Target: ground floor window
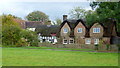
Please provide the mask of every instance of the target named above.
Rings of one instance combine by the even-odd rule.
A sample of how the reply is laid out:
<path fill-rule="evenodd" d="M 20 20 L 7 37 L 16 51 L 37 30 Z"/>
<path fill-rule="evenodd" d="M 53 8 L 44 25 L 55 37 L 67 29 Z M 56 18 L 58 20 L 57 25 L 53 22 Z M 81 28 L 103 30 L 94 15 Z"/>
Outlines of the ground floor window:
<path fill-rule="evenodd" d="M 67 40 L 65 39 L 63 39 L 63 44 L 67 44 Z"/>
<path fill-rule="evenodd" d="M 99 39 L 94 39 L 94 44 L 99 44 Z"/>
<path fill-rule="evenodd" d="M 75 43 L 74 42 L 74 40 L 72 38 L 70 41 L 69 39 L 69 44 Z"/>
<path fill-rule="evenodd" d="M 85 44 L 91 44 L 91 39 L 85 39 Z"/>

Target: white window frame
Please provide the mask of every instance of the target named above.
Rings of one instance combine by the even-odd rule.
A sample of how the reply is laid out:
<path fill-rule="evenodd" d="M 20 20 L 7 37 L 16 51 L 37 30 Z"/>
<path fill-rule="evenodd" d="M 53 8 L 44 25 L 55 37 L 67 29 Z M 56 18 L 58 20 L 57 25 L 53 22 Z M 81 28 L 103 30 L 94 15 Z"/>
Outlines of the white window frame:
<path fill-rule="evenodd" d="M 100 33 L 100 28 L 93 28 L 93 33 Z"/>
<path fill-rule="evenodd" d="M 68 33 L 68 28 L 63 28 L 63 33 Z M 67 32 L 65 32 L 65 29 L 67 29 Z"/>
<path fill-rule="evenodd" d="M 94 44 L 99 44 L 99 39 L 94 39 Z"/>
<path fill-rule="evenodd" d="M 75 43 L 74 42 L 74 39 L 71 39 L 69 41 L 69 44 L 71 44 Z M 72 40 L 73 42 L 73 43 L 70 42 Z"/>
<path fill-rule="evenodd" d="M 82 28 L 78 28 L 77 30 L 77 33 L 83 33 L 82 32 L 83 29 Z M 79 29 L 81 31 L 79 32 L 78 31 Z"/>
<path fill-rule="evenodd" d="M 91 39 L 85 39 L 85 44 L 91 44 Z M 89 42 L 88 43 L 88 41 L 89 41 Z"/>
<path fill-rule="evenodd" d="M 68 41 L 67 39 L 63 39 L 63 44 L 66 44 L 69 42 Z M 65 43 L 64 40 L 67 40 L 67 42 Z"/>

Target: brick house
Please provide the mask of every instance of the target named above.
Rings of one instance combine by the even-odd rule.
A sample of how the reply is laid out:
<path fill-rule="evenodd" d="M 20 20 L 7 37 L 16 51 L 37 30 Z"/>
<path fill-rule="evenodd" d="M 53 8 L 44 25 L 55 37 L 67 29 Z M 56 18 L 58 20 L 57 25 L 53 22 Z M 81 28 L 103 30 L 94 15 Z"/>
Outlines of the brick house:
<path fill-rule="evenodd" d="M 74 44 L 72 43 L 79 44 L 111 44 L 111 41 L 113 36 L 117 36 L 116 30 L 116 26 L 115 21 L 111 19 L 107 19 L 105 22 L 105 24 L 101 23 L 97 23 L 97 22 L 93 24 L 90 26 L 86 26 L 85 22 L 82 20 L 81 19 L 77 20 L 72 20 L 66 19 L 67 17 L 65 16 L 63 16 L 63 21 L 64 20 L 60 26 L 60 38 L 62 43 L 65 44 Z M 64 18 L 65 17 L 65 20 Z"/>

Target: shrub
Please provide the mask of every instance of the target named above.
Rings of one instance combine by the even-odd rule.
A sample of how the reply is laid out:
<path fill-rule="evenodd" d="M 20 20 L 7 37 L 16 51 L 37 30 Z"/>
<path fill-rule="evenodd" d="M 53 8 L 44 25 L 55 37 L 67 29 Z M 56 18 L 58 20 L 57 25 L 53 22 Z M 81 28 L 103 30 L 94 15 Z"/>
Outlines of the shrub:
<path fill-rule="evenodd" d="M 30 44 L 27 45 L 34 46 L 38 46 L 38 42 L 39 42 L 37 33 L 32 31 L 26 30 L 22 30 L 21 34 L 23 39 L 24 38 L 28 41 L 26 42 Z"/>
<path fill-rule="evenodd" d="M 109 50 L 110 46 L 109 44 L 106 44 L 106 49 Z"/>
<path fill-rule="evenodd" d="M 96 44 L 95 45 L 95 50 L 98 50 L 98 46 L 100 45 Z"/>
<path fill-rule="evenodd" d="M 28 46 L 28 42 L 25 40 L 27 39 L 21 38 L 22 39 L 17 42 L 19 43 L 16 43 L 17 47 L 26 46 Z"/>

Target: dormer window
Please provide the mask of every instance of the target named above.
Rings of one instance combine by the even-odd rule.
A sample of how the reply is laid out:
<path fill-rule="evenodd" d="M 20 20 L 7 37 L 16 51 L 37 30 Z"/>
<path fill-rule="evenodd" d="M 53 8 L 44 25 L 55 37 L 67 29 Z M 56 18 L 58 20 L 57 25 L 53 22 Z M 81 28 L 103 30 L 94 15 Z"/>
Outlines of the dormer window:
<path fill-rule="evenodd" d="M 93 33 L 100 33 L 100 28 L 93 28 Z"/>
<path fill-rule="evenodd" d="M 78 28 L 77 31 L 78 33 L 82 33 L 82 28 Z"/>
<path fill-rule="evenodd" d="M 63 31 L 64 33 L 68 33 L 68 28 L 64 28 Z"/>

